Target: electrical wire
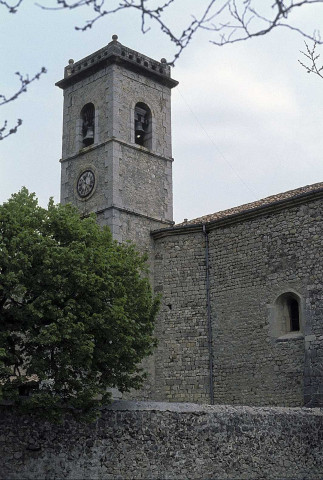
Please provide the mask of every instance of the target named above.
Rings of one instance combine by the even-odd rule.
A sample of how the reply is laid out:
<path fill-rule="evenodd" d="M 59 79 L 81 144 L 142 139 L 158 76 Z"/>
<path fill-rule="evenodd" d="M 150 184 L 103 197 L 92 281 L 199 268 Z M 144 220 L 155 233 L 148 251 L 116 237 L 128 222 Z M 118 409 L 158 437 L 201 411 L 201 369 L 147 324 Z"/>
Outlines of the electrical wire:
<path fill-rule="evenodd" d="M 178 85 L 175 91 L 176 92 L 178 92 L 187 108 L 191 113 L 197 123 L 203 131 L 224 161 L 231 169 L 236 176 L 250 193 L 256 197 L 254 198 L 259 198 L 259 194 L 250 186 L 245 182 L 238 172 L 233 166 L 227 159 L 216 144 L 211 136 L 204 127 L 195 113 L 183 95 Z"/>

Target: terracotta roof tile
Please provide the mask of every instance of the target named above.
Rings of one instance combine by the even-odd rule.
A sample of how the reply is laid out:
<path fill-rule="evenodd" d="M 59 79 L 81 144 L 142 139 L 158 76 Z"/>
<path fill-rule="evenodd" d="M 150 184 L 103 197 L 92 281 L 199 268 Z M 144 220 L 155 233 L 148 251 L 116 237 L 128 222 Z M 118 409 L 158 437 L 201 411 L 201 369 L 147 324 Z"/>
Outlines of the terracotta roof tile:
<path fill-rule="evenodd" d="M 308 193 L 323 189 L 323 182 L 314 184 L 302 187 L 292 190 L 267 197 L 254 202 L 249 203 L 218 212 L 193 219 L 186 222 L 182 222 L 175 225 L 175 227 L 180 226 L 192 225 L 196 224 L 207 223 L 221 219 L 232 215 L 241 213 L 255 209 L 263 206 L 267 206 L 277 202 L 281 201 L 302 195 Z"/>

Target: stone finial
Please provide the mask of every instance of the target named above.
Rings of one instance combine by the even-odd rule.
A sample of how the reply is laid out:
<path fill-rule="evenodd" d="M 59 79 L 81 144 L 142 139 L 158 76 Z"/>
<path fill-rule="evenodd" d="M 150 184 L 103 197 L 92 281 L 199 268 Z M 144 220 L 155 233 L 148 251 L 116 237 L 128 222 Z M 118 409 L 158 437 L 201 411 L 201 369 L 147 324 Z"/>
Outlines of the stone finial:
<path fill-rule="evenodd" d="M 167 62 L 167 60 L 165 58 L 161 58 L 161 63 L 166 64 Z"/>
<path fill-rule="evenodd" d="M 115 42 L 117 42 L 118 38 L 118 35 L 114 34 L 113 36 L 112 34 L 112 40 Z"/>
<path fill-rule="evenodd" d="M 68 66 L 66 68 L 66 75 L 69 76 L 72 74 L 72 67 L 74 63 L 74 60 L 73 59 L 69 59 L 68 62 Z"/>

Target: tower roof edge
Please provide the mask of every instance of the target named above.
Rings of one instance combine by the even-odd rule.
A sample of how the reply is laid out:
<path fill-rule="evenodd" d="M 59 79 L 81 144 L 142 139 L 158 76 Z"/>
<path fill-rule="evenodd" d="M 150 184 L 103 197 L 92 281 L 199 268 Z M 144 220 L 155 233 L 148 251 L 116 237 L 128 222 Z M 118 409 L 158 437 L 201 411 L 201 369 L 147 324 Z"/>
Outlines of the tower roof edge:
<path fill-rule="evenodd" d="M 106 46 L 86 57 L 76 62 L 69 60 L 69 64 L 64 68 L 64 78 L 56 83 L 55 85 L 63 89 L 92 74 L 104 68 L 109 65 L 114 63 L 122 65 L 126 68 L 151 78 L 158 82 L 171 88 L 177 86 L 178 82 L 170 77 L 171 71 L 170 66 L 166 63 L 164 59 L 160 62 L 142 54 L 123 45 L 115 39 Z"/>

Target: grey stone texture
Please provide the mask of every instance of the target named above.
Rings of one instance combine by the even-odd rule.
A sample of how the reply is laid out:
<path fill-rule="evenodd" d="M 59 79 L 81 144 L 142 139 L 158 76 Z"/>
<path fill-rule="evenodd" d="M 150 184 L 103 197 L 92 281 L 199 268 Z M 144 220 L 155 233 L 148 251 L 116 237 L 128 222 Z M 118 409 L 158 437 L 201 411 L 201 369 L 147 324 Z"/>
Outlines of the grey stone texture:
<path fill-rule="evenodd" d="M 58 84 L 64 91 L 64 110 L 61 201 L 74 203 L 83 215 L 96 212 L 99 224 L 110 226 L 114 238 L 120 242 L 130 240 L 149 256 L 151 282 L 156 292 L 162 295 L 162 304 L 155 331 L 159 343 L 154 355 L 143 363 L 150 376 L 142 391 L 128 393 L 125 398 L 242 405 L 323 406 L 323 299 L 322 224 L 323 192 L 304 188 L 297 199 L 288 191 L 281 202 L 269 206 L 261 200 L 251 212 L 239 207 L 231 210 L 232 216 L 212 215 L 203 219 L 172 227 L 172 205 L 171 90 L 178 83 L 170 78 L 170 66 L 153 60 L 125 47 L 114 39 L 108 46 L 65 69 L 65 77 Z M 135 143 L 135 107 L 138 102 L 144 102 L 151 110 L 151 145 L 149 149 Z M 83 148 L 80 111 L 89 101 L 95 105 L 95 135 L 93 145 Z M 290 331 L 283 313 L 284 309 L 279 298 L 287 292 L 299 298 L 300 331 Z M 89 167 L 95 173 L 96 182 L 91 195 L 82 199 L 77 195 L 76 186 L 80 173 Z"/>
<path fill-rule="evenodd" d="M 155 355 L 156 360 L 156 382 L 152 398 L 159 400 L 210 403 L 208 339 L 207 335 L 205 265 L 204 238 L 200 232 L 189 235 L 171 236 L 155 241 L 155 292 L 162 294 L 162 303 L 155 331 L 158 343 Z"/>
<path fill-rule="evenodd" d="M 153 258 L 154 244 L 150 235 L 150 231 L 173 224 L 172 171 L 171 120 L 171 88 L 178 83 L 170 78 L 170 67 L 163 63 L 155 61 L 123 46 L 119 42 L 113 41 L 106 47 L 76 63 L 66 67 L 64 79 L 56 84 L 64 90 L 63 143 L 61 166 L 61 200 L 62 204 L 73 203 L 84 216 L 95 211 L 100 225 L 109 225 L 114 239 L 121 242 L 129 240 L 136 244 L 140 251 L 148 254 L 149 263 L 151 267 L 150 278 L 153 285 Z M 144 103 L 151 109 L 151 122 L 152 140 L 150 149 L 136 144 L 134 136 L 134 114 L 135 106 L 139 101 Z M 95 132 L 93 145 L 84 148 L 82 142 L 82 131 L 81 110 L 88 103 L 93 103 L 95 110 Z M 96 182 L 92 194 L 82 199 L 77 193 L 77 181 L 81 172 L 90 168 L 95 174 Z M 155 365 L 153 357 L 143 361 L 143 366 L 148 373 L 148 379 L 143 389 L 130 395 L 135 398 L 149 399 L 155 383 Z"/>
<path fill-rule="evenodd" d="M 207 227 L 209 246 L 210 299 L 212 329 L 212 349 L 214 392 L 213 399 L 215 403 L 229 404 L 301 406 L 323 405 L 322 391 L 323 379 L 323 327 L 322 323 L 323 293 L 322 288 L 323 266 L 321 253 L 323 245 L 323 200 L 303 200 L 299 205 L 273 208 L 270 213 L 264 208 L 249 216 L 237 215 L 230 221 L 209 223 Z M 159 344 L 156 353 L 156 399 L 166 399 L 173 401 L 211 402 L 208 379 L 209 375 L 206 280 L 205 237 L 201 226 L 177 228 L 155 234 L 155 290 L 163 293 L 163 303 L 156 329 Z M 276 301 L 284 292 L 297 292 L 301 303 L 301 331 L 278 335 L 278 324 L 282 321 Z"/>
<path fill-rule="evenodd" d="M 114 41 L 105 48 L 73 65 L 74 74 L 69 75 L 65 69 L 65 78 L 57 84 L 64 89 L 63 142 L 61 185 L 61 203 L 74 203 L 83 215 L 96 211 L 100 224 L 109 226 L 115 239 L 119 241 L 133 240 L 142 251 L 151 252 L 150 230 L 173 224 L 172 195 L 171 119 L 170 95 L 171 87 L 178 83 L 170 79 L 169 67 L 139 54 Z M 151 110 L 152 145 L 150 149 L 136 144 L 134 136 L 134 109 L 137 102 L 144 102 Z M 82 124 L 80 113 L 86 103 L 93 103 L 95 110 L 95 132 L 93 145 L 84 148 L 82 142 Z M 82 199 L 77 194 L 76 186 L 80 173 L 89 168 L 95 173 L 96 183 L 92 194 Z M 163 74 L 157 72 L 166 70 Z"/>
<path fill-rule="evenodd" d="M 323 478 L 323 413 L 318 409 L 285 408 L 277 407 L 268 408 L 221 406 L 206 406 L 187 404 L 125 402 L 121 401 L 104 410 L 102 418 L 93 424 L 81 424 L 67 418 L 61 425 L 54 425 L 28 417 L 16 417 L 9 407 L 0 407 L 0 480 L 97 480 L 101 479 L 110 480 L 188 480 L 192 479 L 233 480 L 305 480 L 317 480 Z"/>

